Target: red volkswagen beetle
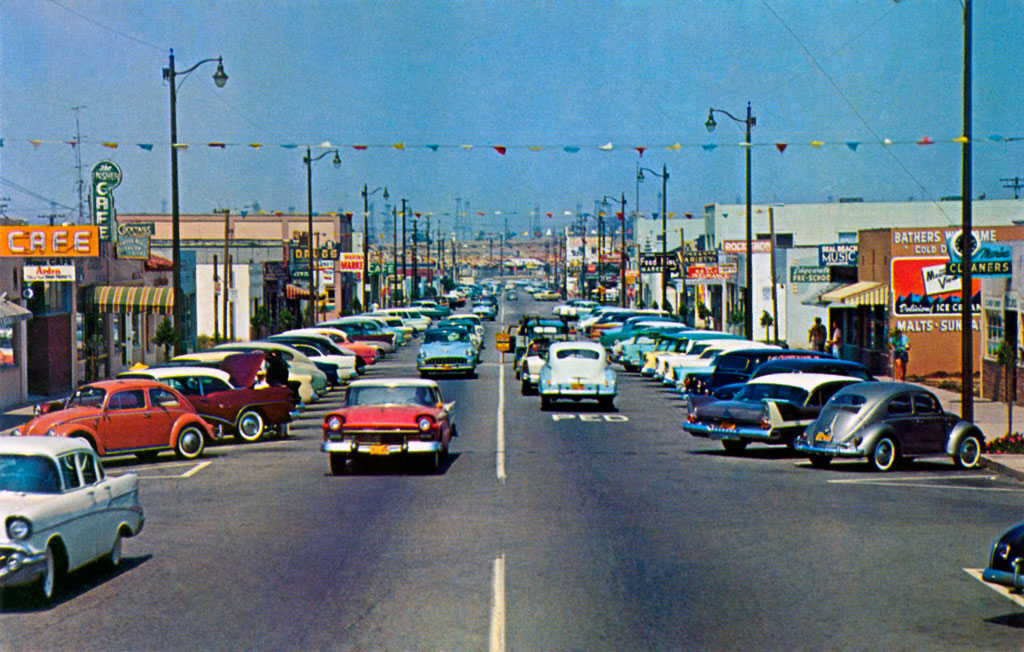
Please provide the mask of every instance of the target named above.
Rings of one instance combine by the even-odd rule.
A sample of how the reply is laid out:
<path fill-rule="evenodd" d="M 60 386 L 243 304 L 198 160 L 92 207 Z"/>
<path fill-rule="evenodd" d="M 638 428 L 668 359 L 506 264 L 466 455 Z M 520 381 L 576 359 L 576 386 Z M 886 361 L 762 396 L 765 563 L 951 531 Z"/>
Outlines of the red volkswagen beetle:
<path fill-rule="evenodd" d="M 161 450 L 173 450 L 179 458 L 193 459 L 201 455 L 207 439 L 214 439 L 214 433 L 184 396 L 169 386 L 152 380 L 138 379 L 116 379 L 96 382 L 82 386 L 65 402 L 62 409 L 52 409 L 13 431 L 14 436 L 42 435 L 80 438 L 86 441 L 101 455 L 134 454 L 143 459 L 153 459 Z"/>
<path fill-rule="evenodd" d="M 450 439 L 456 433 L 451 413 L 454 403 L 443 403 L 439 386 L 432 380 L 393 378 L 360 380 L 351 383 L 347 388 L 344 406 L 325 415 L 321 450 L 329 454 L 331 472 L 336 475 L 343 473 L 351 462 L 362 456 L 379 457 L 397 456 L 404 459 L 419 458 L 434 472 L 440 471 L 447 456 Z"/>

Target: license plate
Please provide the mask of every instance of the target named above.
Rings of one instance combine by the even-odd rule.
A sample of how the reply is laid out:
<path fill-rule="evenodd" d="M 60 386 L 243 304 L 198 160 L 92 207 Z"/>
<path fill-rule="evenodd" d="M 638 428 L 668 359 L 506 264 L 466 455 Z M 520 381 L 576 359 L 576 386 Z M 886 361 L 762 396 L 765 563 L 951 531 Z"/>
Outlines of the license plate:
<path fill-rule="evenodd" d="M 728 422 L 723 422 L 720 427 L 725 430 L 735 430 L 736 428 L 736 424 Z"/>
<path fill-rule="evenodd" d="M 815 439 L 817 441 L 828 441 L 830 440 L 830 436 L 828 433 L 824 432 L 820 432 L 816 434 Z"/>
<path fill-rule="evenodd" d="M 569 387 L 573 390 L 583 390 L 586 386 L 582 383 L 572 383 Z"/>
<path fill-rule="evenodd" d="M 379 444 L 377 445 L 372 445 L 369 449 L 369 455 L 388 455 L 389 451 L 389 447 L 387 445 Z"/>
<path fill-rule="evenodd" d="M 452 365 L 450 365 L 446 364 L 441 366 L 442 370 L 450 370 L 452 369 Z"/>

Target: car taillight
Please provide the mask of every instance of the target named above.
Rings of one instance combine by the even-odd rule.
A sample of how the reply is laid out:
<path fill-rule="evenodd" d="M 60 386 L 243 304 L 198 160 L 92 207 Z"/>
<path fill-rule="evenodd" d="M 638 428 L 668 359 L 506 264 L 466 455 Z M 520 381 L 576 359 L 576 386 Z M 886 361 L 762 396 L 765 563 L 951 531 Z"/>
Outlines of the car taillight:
<path fill-rule="evenodd" d="M 769 415 L 767 409 L 761 415 L 760 425 L 762 429 L 767 430 L 771 429 L 771 423 Z"/>
<path fill-rule="evenodd" d="M 695 413 L 688 413 L 687 416 L 687 422 L 690 423 L 696 423 L 697 421 L 697 417 Z"/>

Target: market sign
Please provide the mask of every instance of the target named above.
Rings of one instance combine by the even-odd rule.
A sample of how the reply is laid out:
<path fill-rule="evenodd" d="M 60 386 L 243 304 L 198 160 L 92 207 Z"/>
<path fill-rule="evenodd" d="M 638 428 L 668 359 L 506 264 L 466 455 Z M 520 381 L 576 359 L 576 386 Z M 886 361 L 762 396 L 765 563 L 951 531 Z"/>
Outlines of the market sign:
<path fill-rule="evenodd" d="M 679 274 L 678 258 L 673 254 L 667 254 L 664 258 L 661 253 L 642 253 L 640 257 L 640 271 L 643 273 L 661 273 L 664 266 L 667 266 L 670 274 Z"/>
<path fill-rule="evenodd" d="M 353 253 L 345 252 L 347 253 L 341 253 L 339 259 L 339 267 L 340 271 L 351 272 L 361 272 L 363 268 L 363 255 L 357 252 Z"/>
<path fill-rule="evenodd" d="M 858 246 L 855 244 L 827 244 L 818 246 L 819 254 L 819 267 L 842 266 L 856 266 L 858 263 Z"/>
<path fill-rule="evenodd" d="M 794 283 L 804 282 L 809 283 L 828 283 L 830 280 L 830 270 L 826 267 L 804 266 L 794 266 L 790 268 L 790 281 Z"/>
<path fill-rule="evenodd" d="M 122 179 L 122 173 L 118 166 L 111 161 L 104 160 L 99 162 L 92 168 L 90 201 L 94 225 L 99 228 L 99 238 L 106 243 L 112 240 L 112 233 L 111 226 L 116 222 L 116 212 L 114 204 L 113 189 L 119 185 Z"/>
<path fill-rule="evenodd" d="M 76 270 L 74 265 L 26 265 L 23 269 L 23 278 L 24 282 L 28 283 L 40 281 L 47 282 L 74 282 L 76 279 Z"/>
<path fill-rule="evenodd" d="M 98 226 L 40 226 L 26 225 L 24 226 L 0 226 L 0 256 L 13 257 L 94 257 L 99 255 L 99 241 Z"/>

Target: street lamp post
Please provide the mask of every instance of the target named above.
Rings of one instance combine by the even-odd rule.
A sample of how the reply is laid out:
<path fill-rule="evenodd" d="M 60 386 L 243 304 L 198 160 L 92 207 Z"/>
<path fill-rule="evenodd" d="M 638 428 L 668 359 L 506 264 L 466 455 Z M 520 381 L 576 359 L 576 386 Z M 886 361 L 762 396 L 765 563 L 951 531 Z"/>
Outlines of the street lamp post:
<path fill-rule="evenodd" d="M 649 168 L 642 167 L 638 169 L 637 178 L 638 182 L 644 180 L 643 172 L 646 171 L 662 179 L 661 206 L 662 228 L 662 257 L 661 264 L 662 268 L 661 289 L 661 300 L 660 309 L 665 310 L 667 302 L 668 269 L 667 246 L 667 215 L 666 211 L 667 197 L 667 182 L 669 175 L 664 164 L 661 175 Z"/>
<path fill-rule="evenodd" d="M 315 248 L 313 230 L 312 195 L 311 184 L 311 171 L 312 163 L 323 158 L 333 152 L 334 156 L 332 163 L 336 169 L 341 166 L 341 162 L 338 149 L 324 151 L 316 157 L 311 157 L 310 147 L 308 145 L 302 162 L 306 165 L 307 177 L 307 198 L 308 236 L 307 240 L 308 250 L 308 264 L 310 277 L 309 284 L 309 301 L 308 318 L 310 327 L 316 324 L 316 303 L 317 299 L 315 269 Z"/>
<path fill-rule="evenodd" d="M 734 121 L 745 126 L 745 140 L 743 144 L 745 148 L 745 186 L 746 208 L 745 224 L 746 236 L 745 264 L 746 272 L 746 286 L 744 292 L 744 337 L 749 340 L 753 338 L 752 289 L 752 239 L 751 235 L 752 221 L 751 184 L 751 128 L 756 125 L 756 117 L 752 116 L 750 103 L 748 101 L 745 119 L 737 118 L 728 112 L 720 109 L 709 108 L 709 113 L 705 126 L 709 132 L 713 131 L 717 125 L 714 119 L 714 112 L 722 113 Z"/>
<path fill-rule="evenodd" d="M 174 330 L 177 335 L 174 346 L 175 354 L 179 355 L 184 353 L 182 309 L 183 298 L 181 284 L 180 237 L 180 223 L 178 177 L 176 106 L 176 76 L 186 76 L 205 63 L 217 62 L 217 69 L 212 78 L 219 89 L 226 84 L 228 77 L 223 70 L 222 57 L 204 59 L 184 71 L 176 71 L 173 49 L 170 49 L 168 68 L 163 68 L 163 79 L 168 80 L 170 99 L 170 131 L 172 230 L 172 263 L 173 301 L 172 313 Z"/>
<path fill-rule="evenodd" d="M 363 262 L 361 302 L 364 310 L 367 310 L 366 286 L 369 281 L 369 270 L 368 255 L 369 251 L 368 226 L 368 197 L 383 189 L 382 197 L 386 201 L 389 197 L 386 187 L 379 187 L 370 192 L 365 183 L 362 191 L 363 203 Z"/>

